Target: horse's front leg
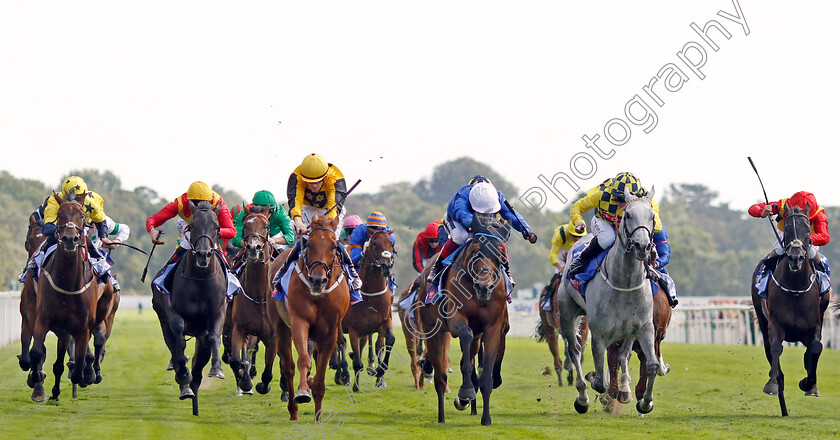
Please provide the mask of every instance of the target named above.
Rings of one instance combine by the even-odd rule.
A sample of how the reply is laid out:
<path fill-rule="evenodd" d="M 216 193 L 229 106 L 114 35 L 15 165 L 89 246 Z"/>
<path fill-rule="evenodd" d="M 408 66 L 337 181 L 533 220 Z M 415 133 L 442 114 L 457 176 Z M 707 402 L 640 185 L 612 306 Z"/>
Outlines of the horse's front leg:
<path fill-rule="evenodd" d="M 642 399 L 638 400 L 636 405 L 637 411 L 641 414 L 648 414 L 653 408 L 653 396 L 652 396 L 654 384 L 659 368 L 659 361 L 656 355 L 654 347 L 655 330 L 652 320 L 645 323 L 640 330 L 638 341 L 643 353 L 647 377 L 645 390 Z"/>
<path fill-rule="evenodd" d="M 292 321 L 292 337 L 295 348 L 298 354 L 297 364 L 297 368 L 300 375 L 298 389 L 294 397 L 294 401 L 299 404 L 307 403 L 311 401 L 310 389 L 308 379 L 311 367 L 311 358 L 308 345 L 309 323 L 300 319 L 296 319 Z"/>
<path fill-rule="evenodd" d="M 331 331 L 327 332 L 326 337 L 316 343 L 316 374 L 311 382 L 312 395 L 314 399 L 315 407 L 315 418 L 317 424 L 321 421 L 321 414 L 322 404 L 325 393 L 325 378 L 329 360 L 336 346 L 337 342 L 338 332 L 341 328 L 341 322 L 338 318 Z M 362 352 L 358 352 L 359 358 Z"/>
<path fill-rule="evenodd" d="M 52 395 L 49 400 L 59 401 L 60 383 L 61 377 L 64 371 L 64 359 L 70 337 L 65 335 L 58 337 L 56 362 L 53 365 L 53 371 L 55 378 L 55 383 L 52 389 Z"/>
<path fill-rule="evenodd" d="M 246 341 L 246 336 L 241 325 L 234 324 L 232 329 L 231 338 L 230 366 L 234 373 L 238 388 L 237 395 L 239 395 L 243 392 L 250 392 L 253 385 L 248 371 L 250 366 L 248 360 L 243 359 L 244 346 Z"/>
<path fill-rule="evenodd" d="M 497 358 L 500 354 L 499 351 L 504 337 L 501 333 L 501 325 L 498 324 L 484 330 L 482 338 L 484 349 L 483 368 L 481 376 L 479 379 L 479 384 L 483 400 L 483 408 L 481 424 L 486 426 L 491 424 L 490 407 L 490 396 L 494 387 L 494 371 L 497 367 Z"/>
<path fill-rule="evenodd" d="M 390 356 L 395 342 L 395 338 L 390 320 L 386 324 L 381 327 L 377 339 L 377 356 L 378 364 L 376 372 L 377 380 L 377 387 L 382 387 L 386 386 L 383 376 L 389 370 Z M 380 340 L 384 340 L 384 344 L 380 349 Z"/>
<path fill-rule="evenodd" d="M 587 394 L 587 387 L 582 370 L 581 360 L 582 356 L 582 346 L 578 339 L 579 316 L 574 316 L 571 310 L 564 310 L 561 315 L 562 319 L 561 329 L 564 337 L 567 343 L 568 355 L 574 367 L 576 374 L 575 387 L 579 393 L 574 402 L 574 406 L 577 412 L 581 414 L 586 413 L 589 408 L 589 398 Z"/>
<path fill-rule="evenodd" d="M 359 389 L 358 383 L 359 381 L 359 374 L 365 367 L 362 361 L 362 352 L 361 343 L 367 338 L 362 338 L 357 330 L 351 326 L 349 329 L 349 338 L 351 347 L 351 351 L 350 355 L 354 372 L 353 379 L 353 391 L 358 393 Z"/>
<path fill-rule="evenodd" d="M 472 374 L 473 368 L 471 363 L 470 348 L 473 342 L 473 332 L 462 317 L 456 316 L 450 322 L 450 328 L 454 334 L 458 334 L 462 355 L 460 366 L 462 377 L 462 384 L 458 392 L 456 404 L 459 403 L 462 407 L 476 398 L 476 393 L 475 388 L 472 382 Z"/>
<path fill-rule="evenodd" d="M 194 356 L 192 362 L 192 369 L 191 373 L 192 377 L 189 387 L 193 392 L 195 396 L 197 396 L 203 377 L 203 368 L 211 361 L 213 347 L 219 347 L 219 336 L 217 332 L 212 332 L 208 335 L 196 337 L 195 350 Z"/>
<path fill-rule="evenodd" d="M 72 335 L 74 339 L 75 346 L 74 355 L 74 368 L 71 375 L 71 382 L 79 385 L 83 387 L 93 383 L 95 379 L 95 375 L 93 371 L 93 353 L 88 356 L 89 348 L 90 332 L 87 328 L 82 331 L 77 332 Z"/>
<path fill-rule="evenodd" d="M 263 333 L 260 337 L 260 341 L 263 342 L 265 349 L 264 357 L 265 361 L 265 366 L 261 376 L 261 380 L 255 387 L 258 393 L 265 394 L 269 392 L 271 388 L 270 384 L 273 379 L 273 364 L 277 354 L 277 337 L 273 330 L 264 327 Z"/>
<path fill-rule="evenodd" d="M 100 364 L 103 357 L 106 338 L 106 323 L 104 320 L 96 326 L 93 331 L 94 349 L 94 356 L 93 367 L 95 376 L 94 383 L 98 384 L 102 381 L 101 366 Z"/>
<path fill-rule="evenodd" d="M 618 401 L 623 404 L 629 403 L 632 400 L 630 387 L 631 379 L 629 372 L 629 361 L 632 354 L 632 350 L 635 339 L 633 337 L 624 339 L 617 353 L 617 360 L 622 371 L 619 382 Z M 611 369 L 608 374 L 614 374 Z M 611 378 L 611 381 L 616 379 Z"/>
<path fill-rule="evenodd" d="M 817 378 L 816 376 L 817 364 L 823 348 L 820 338 L 820 332 L 818 329 L 810 341 L 805 344 L 806 348 L 804 356 L 804 364 L 807 375 L 799 383 L 800 389 L 805 392 L 805 396 L 812 396 L 819 397 L 819 391 L 817 387 Z"/>
<path fill-rule="evenodd" d="M 595 331 L 592 331 L 592 338 L 591 347 L 595 371 L 586 374 L 585 377 L 590 383 L 593 390 L 599 393 L 603 393 L 607 391 L 605 385 L 609 380 L 608 372 L 605 373 L 604 365 L 606 348 L 604 339 L 601 334 Z"/>
<path fill-rule="evenodd" d="M 783 351 L 784 330 L 772 322 L 768 322 L 767 345 L 770 355 L 768 360 L 770 364 L 769 379 L 765 385 L 763 391 L 769 395 L 778 395 L 780 386 L 779 383 L 779 377 L 781 374 L 780 361 L 780 357 Z"/>

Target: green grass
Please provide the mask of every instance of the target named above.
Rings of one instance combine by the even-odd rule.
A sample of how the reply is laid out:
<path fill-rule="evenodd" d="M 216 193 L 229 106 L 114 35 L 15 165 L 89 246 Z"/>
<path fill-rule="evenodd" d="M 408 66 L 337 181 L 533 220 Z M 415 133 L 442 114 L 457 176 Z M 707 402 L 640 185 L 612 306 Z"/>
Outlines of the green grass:
<path fill-rule="evenodd" d="M 608 414 L 594 404 L 595 394 L 589 391 L 593 404 L 588 414 L 578 415 L 571 405 L 576 394 L 572 387 L 558 387 L 554 374 L 541 374 L 551 364 L 547 347 L 530 339 L 509 338 L 503 369 L 504 384 L 491 395 L 493 426 L 481 427 L 479 417 L 454 410 L 451 393 L 446 396 L 447 425 L 436 424 L 436 396 L 431 385 L 424 391 L 414 390 L 405 356 L 392 357 L 392 371 L 387 378 L 388 386 L 373 394 L 355 393 L 358 409 L 336 403 L 349 401 L 348 391 L 329 380 L 325 405 L 335 409 L 335 417 L 328 427 L 342 426 L 330 438 L 390 439 L 437 438 L 499 438 L 510 439 L 559 438 L 593 439 L 608 438 L 727 438 L 750 439 L 783 438 L 840 438 L 836 414 L 840 408 L 840 351 L 826 350 L 821 357 L 819 383 L 822 398 L 805 398 L 796 385 L 803 376 L 802 348 L 786 348 L 782 366 L 787 375 L 787 404 L 792 416 L 781 419 L 777 399 L 761 393 L 769 368 L 759 347 L 663 345 L 663 352 L 673 371 L 656 381 L 654 411 L 641 419 L 631 404 L 619 415 Z M 299 422 L 289 422 L 285 404 L 281 402 L 276 378 L 268 395 L 235 397 L 233 375 L 226 367 L 227 380 L 204 378 L 209 387 L 200 392 L 201 417 L 192 417 L 189 401 L 179 401 L 173 373 L 165 370 L 168 356 L 154 313 L 128 311 L 119 313 L 103 367 L 103 383 L 79 390 L 79 397 L 72 400 L 70 381 L 63 377 L 60 402 L 37 404 L 30 400 L 31 390 L 25 385 L 25 375 L 17 366 L 18 343 L 0 350 L 0 438 L 151 438 L 216 439 L 239 438 L 262 439 L 297 438 L 305 428 L 313 439 L 325 437 L 314 424 L 313 404 L 302 405 Z M 47 394 L 53 385 L 54 337 L 48 337 Z M 461 384 L 460 374 L 449 375 L 453 391 Z M 398 330 L 398 354 L 405 353 L 402 335 Z M 587 369 L 591 368 L 591 355 L 587 352 Z M 461 356 L 453 352 L 451 357 L 456 363 Z"/>

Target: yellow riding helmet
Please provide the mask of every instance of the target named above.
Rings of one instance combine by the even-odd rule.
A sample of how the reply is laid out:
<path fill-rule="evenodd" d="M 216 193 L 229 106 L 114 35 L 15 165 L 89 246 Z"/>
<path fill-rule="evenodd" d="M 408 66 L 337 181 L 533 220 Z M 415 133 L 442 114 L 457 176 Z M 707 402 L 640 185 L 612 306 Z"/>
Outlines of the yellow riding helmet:
<path fill-rule="evenodd" d="M 76 194 L 82 194 L 87 192 L 87 186 L 85 181 L 81 177 L 77 176 L 71 176 L 64 180 L 61 189 L 62 193 L 67 194 L 72 192 Z"/>
<path fill-rule="evenodd" d="M 187 192 L 187 198 L 191 200 L 202 200 L 211 201 L 213 196 L 213 191 L 209 185 L 204 182 L 200 181 L 196 181 L 191 184 Z"/>
<path fill-rule="evenodd" d="M 581 233 L 577 233 L 575 228 L 573 227 L 568 227 L 568 225 L 565 229 L 569 234 L 577 237 L 581 237 L 586 235 L 587 233 L 586 227 L 584 225 L 584 229 Z"/>
<path fill-rule="evenodd" d="M 300 173 L 303 181 L 307 183 L 314 183 L 323 179 L 327 173 L 330 166 L 324 157 L 316 153 L 312 153 L 304 158 L 300 167 Z"/>

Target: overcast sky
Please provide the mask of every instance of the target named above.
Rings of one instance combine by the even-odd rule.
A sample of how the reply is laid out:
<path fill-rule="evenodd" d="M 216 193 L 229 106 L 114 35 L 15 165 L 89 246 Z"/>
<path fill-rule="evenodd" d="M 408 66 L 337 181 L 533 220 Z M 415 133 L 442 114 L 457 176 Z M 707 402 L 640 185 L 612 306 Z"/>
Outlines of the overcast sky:
<path fill-rule="evenodd" d="M 71 169 L 92 167 L 117 173 L 126 189 L 147 185 L 168 199 L 182 193 L 193 179 L 218 184 L 247 196 L 266 188 L 283 198 L 287 177 L 307 153 L 319 152 L 342 170 L 351 183 L 361 177 L 359 192 L 374 192 L 383 184 L 429 177 L 435 165 L 466 154 L 490 165 L 520 188 L 517 198 L 532 187 L 530 202 L 538 205 L 540 190 L 549 209 L 564 206 L 540 180 L 552 181 L 569 197 L 574 193 L 555 177 L 564 172 L 584 190 L 620 171 L 634 171 L 646 185 L 663 189 L 673 182 L 704 183 L 737 208 L 764 198 L 746 156 L 754 158 L 772 200 L 810 189 L 823 204 L 840 205 L 840 189 L 834 176 L 840 157 L 836 144 L 840 3 L 742 0 L 736 5 L 730 0 L 625 2 L 491 1 L 112 1 L 77 1 L 3 2 L 0 6 L 0 143 L 4 152 L 0 170 L 53 185 Z M 707 31 L 716 51 L 689 26 L 694 22 L 701 28 L 714 19 L 730 34 L 729 40 L 714 28 Z M 670 92 L 652 77 L 671 74 Z M 587 148 L 581 136 L 597 136 L 596 147 Z M 706 64 L 695 71 L 685 63 L 700 64 L 703 50 Z M 644 114 L 656 113 L 656 126 Z"/>

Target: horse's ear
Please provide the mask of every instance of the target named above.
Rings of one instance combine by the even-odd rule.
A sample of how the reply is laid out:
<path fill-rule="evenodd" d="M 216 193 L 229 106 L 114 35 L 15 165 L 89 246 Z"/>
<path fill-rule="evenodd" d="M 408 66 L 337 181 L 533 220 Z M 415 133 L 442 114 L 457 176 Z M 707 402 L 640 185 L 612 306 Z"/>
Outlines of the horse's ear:
<path fill-rule="evenodd" d="M 58 194 L 54 192 L 53 193 L 53 197 L 59 205 L 63 202 L 63 198 Z"/>
<path fill-rule="evenodd" d="M 788 212 L 789 207 L 788 200 L 786 199 L 783 204 L 783 210 L 784 212 Z"/>
<path fill-rule="evenodd" d="M 242 206 L 246 217 L 251 214 L 251 211 L 248 205 L 243 201 L 241 206 Z"/>
<path fill-rule="evenodd" d="M 646 194 L 645 198 L 646 198 L 649 200 L 653 200 L 653 197 L 655 193 L 655 185 L 652 185 L 650 191 Z"/>
<path fill-rule="evenodd" d="M 188 200 L 189 207 L 191 212 L 193 212 L 197 211 L 198 208 L 196 203 L 192 200 Z"/>
<path fill-rule="evenodd" d="M 806 202 L 805 213 L 806 216 L 810 217 L 810 213 L 811 209 L 810 202 Z"/>
<path fill-rule="evenodd" d="M 626 203 L 628 203 L 638 198 L 638 197 L 632 194 L 628 186 L 625 186 L 624 193 L 624 198 Z"/>
<path fill-rule="evenodd" d="M 317 213 L 315 215 L 314 213 L 311 219 L 310 224 L 312 224 L 316 222 L 320 217 Z"/>
<path fill-rule="evenodd" d="M 372 237 L 376 231 L 376 229 L 370 227 L 366 227 L 367 231 L 368 237 Z"/>

